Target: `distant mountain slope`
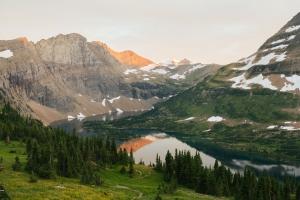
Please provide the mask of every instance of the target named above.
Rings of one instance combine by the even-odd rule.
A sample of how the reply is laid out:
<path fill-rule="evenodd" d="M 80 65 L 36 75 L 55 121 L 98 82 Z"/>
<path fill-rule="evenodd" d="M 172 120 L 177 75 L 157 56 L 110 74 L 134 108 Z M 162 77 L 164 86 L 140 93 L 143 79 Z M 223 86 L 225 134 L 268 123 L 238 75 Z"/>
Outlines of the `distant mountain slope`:
<path fill-rule="evenodd" d="M 178 83 L 178 81 L 167 77 L 156 77 L 155 80 L 144 80 L 145 77 L 127 76 L 126 71 L 131 70 L 133 66 L 129 66 L 120 62 L 111 52 L 110 48 L 98 42 L 88 42 L 86 38 L 76 33 L 64 35 L 61 34 L 35 43 L 29 41 L 25 38 L 20 38 L 13 40 L 0 40 L 0 76 L 1 94 L 24 114 L 30 114 L 46 123 L 69 117 L 70 119 L 81 117 L 113 112 L 136 111 L 151 109 L 153 104 L 160 100 L 160 98 L 165 98 L 191 86 L 193 83 Z M 145 64 L 150 62 L 134 54 L 123 53 L 122 58 L 133 61 L 142 61 L 138 64 Z M 202 76 L 200 71 L 198 82 L 209 74 L 213 74 L 216 70 L 212 68 L 207 70 Z"/>
<path fill-rule="evenodd" d="M 300 12 L 284 26 L 274 35 L 270 38 L 252 55 L 244 59 L 242 59 L 237 63 L 226 68 L 233 70 L 230 81 L 233 82 L 232 87 L 239 88 L 248 89 L 255 85 L 274 90 L 287 91 L 299 93 L 300 85 Z M 224 78 L 229 78 L 225 76 Z"/>

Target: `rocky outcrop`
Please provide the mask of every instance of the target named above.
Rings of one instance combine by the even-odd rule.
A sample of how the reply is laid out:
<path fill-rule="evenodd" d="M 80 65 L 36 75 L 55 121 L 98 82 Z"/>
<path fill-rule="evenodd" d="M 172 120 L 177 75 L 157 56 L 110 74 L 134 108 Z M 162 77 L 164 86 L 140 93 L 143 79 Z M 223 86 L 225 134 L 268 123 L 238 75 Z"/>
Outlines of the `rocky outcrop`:
<path fill-rule="evenodd" d="M 148 65 L 153 64 L 153 61 L 141 56 L 134 52 L 130 50 L 127 50 L 119 52 L 112 49 L 105 44 L 101 42 L 98 41 L 94 43 L 96 43 L 101 46 L 105 48 L 111 55 L 121 63 L 127 66 L 132 67 L 138 68 L 143 67 Z"/>
<path fill-rule="evenodd" d="M 181 83 L 185 87 L 180 87 L 176 80 L 172 79 L 168 76 L 156 77 L 157 79 L 152 81 L 146 80 L 145 74 L 140 77 L 126 75 L 126 70 L 132 70 L 134 66 L 142 66 L 152 62 L 143 58 L 132 52 L 118 53 L 114 54 L 110 48 L 102 43 L 96 42 L 89 42 L 82 36 L 73 32 L 72 34 L 60 35 L 34 43 L 29 41 L 25 38 L 20 38 L 13 40 L 0 41 L 0 94 L 18 108 L 22 113 L 31 115 L 41 120 L 47 124 L 53 121 L 62 119 L 68 116 L 89 116 L 111 112 L 138 111 L 151 109 L 153 104 L 170 95 L 178 92 L 190 85 Z"/>

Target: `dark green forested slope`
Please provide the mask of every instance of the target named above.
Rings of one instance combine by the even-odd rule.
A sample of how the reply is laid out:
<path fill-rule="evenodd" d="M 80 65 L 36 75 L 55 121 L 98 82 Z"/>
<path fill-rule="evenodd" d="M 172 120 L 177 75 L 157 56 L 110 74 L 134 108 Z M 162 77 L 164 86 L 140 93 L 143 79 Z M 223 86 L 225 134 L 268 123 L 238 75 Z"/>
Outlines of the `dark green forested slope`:
<path fill-rule="evenodd" d="M 158 157 L 155 165 L 150 167 L 139 165 L 134 165 L 132 154 L 128 155 L 126 151 L 118 150 L 113 140 L 107 138 L 93 137 L 79 137 L 74 134 L 67 134 L 61 130 L 45 127 L 38 121 L 20 116 L 9 104 L 4 104 L 0 113 L 0 184 L 2 189 L 0 195 L 1 199 L 10 199 L 9 195 L 14 199 L 137 199 L 214 199 L 207 194 L 220 197 L 224 196 L 237 199 L 294 199 L 298 187 L 295 178 L 286 178 L 283 182 L 267 176 L 256 177 L 250 170 L 246 169 L 243 177 L 239 174 L 233 174 L 223 166 L 216 163 L 213 169 L 204 168 L 199 154 L 191 156 L 190 152 L 176 152 L 174 156 L 168 153 L 163 161 Z"/>
<path fill-rule="evenodd" d="M 2 104 L 0 115 L 0 184 L 1 188 L 0 195 L 0 199 L 44 199 L 131 199 L 135 198 L 152 199 L 160 196 L 165 199 L 169 199 L 173 196 L 183 199 L 213 199 L 212 197 L 198 194 L 189 189 L 179 186 L 170 190 L 165 190 L 169 184 L 165 183 L 162 189 L 158 191 L 158 186 L 164 182 L 161 172 L 156 172 L 150 167 L 139 165 L 134 165 L 132 154 L 128 155 L 126 151 L 118 150 L 114 140 L 106 138 L 94 137 L 85 138 L 76 136 L 76 134 L 66 134 L 64 131 L 43 126 L 40 122 L 33 119 L 20 116 L 9 104 Z"/>
<path fill-rule="evenodd" d="M 300 115 L 298 111 L 300 102 L 300 96 L 292 94 L 258 88 L 247 90 L 236 89 L 229 87 L 227 82 L 219 81 L 224 74 L 224 69 L 221 69 L 216 76 L 203 82 L 188 90 L 179 94 L 165 102 L 158 104 L 154 110 L 145 113 L 137 117 L 132 117 L 115 122 L 113 126 L 120 127 L 136 127 L 151 128 L 165 131 L 182 133 L 189 136 L 192 140 L 197 141 L 227 150 L 232 150 L 244 153 L 253 152 L 264 157 L 300 164 L 300 131 L 288 131 L 278 128 L 281 126 L 291 126 L 286 123 L 299 121 Z M 225 120 L 219 123 L 209 122 L 206 120 L 212 116 L 222 116 Z M 266 128 L 273 125 L 278 127 L 271 130 Z"/>

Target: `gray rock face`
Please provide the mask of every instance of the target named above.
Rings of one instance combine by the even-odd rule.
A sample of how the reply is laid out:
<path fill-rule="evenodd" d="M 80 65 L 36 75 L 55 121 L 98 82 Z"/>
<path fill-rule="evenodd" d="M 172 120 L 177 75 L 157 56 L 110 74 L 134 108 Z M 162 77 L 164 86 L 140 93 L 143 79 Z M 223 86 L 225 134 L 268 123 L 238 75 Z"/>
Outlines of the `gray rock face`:
<path fill-rule="evenodd" d="M 85 38 L 77 34 L 71 34 L 67 35 L 60 35 L 56 37 L 41 41 L 35 44 L 24 39 L 19 39 L 8 41 L 0 41 L 0 50 L 9 50 L 13 52 L 13 56 L 9 58 L 0 58 L 0 69 L 2 85 L 5 91 L 14 91 L 19 93 L 21 91 L 24 98 L 32 99 L 37 101 L 44 105 L 56 108 L 60 110 L 68 111 L 72 109 L 72 96 L 76 93 L 81 93 L 86 94 L 92 97 L 100 97 L 108 95 L 120 94 L 119 83 L 122 82 L 121 72 L 124 71 L 124 67 L 103 48 L 92 43 L 88 43 Z"/>
<path fill-rule="evenodd" d="M 106 47 L 96 42 L 89 42 L 82 36 L 73 32 L 72 34 L 60 35 L 48 39 L 44 39 L 36 43 L 30 42 L 25 38 L 19 38 L 14 40 L 0 41 L 0 79 L 1 93 L 7 100 L 11 102 L 25 114 L 36 114 L 38 119 L 46 116 L 48 121 L 64 118 L 68 115 L 75 115 L 79 113 L 86 115 L 99 114 L 116 110 L 129 110 L 148 109 L 158 100 L 145 100 L 157 96 L 163 97 L 177 92 L 182 88 L 176 87 L 174 81 L 170 83 L 169 77 L 159 78 L 160 82 L 150 81 L 145 81 L 140 77 L 128 77 L 123 73 L 131 67 L 120 63 L 111 53 Z M 108 105 L 100 102 L 119 96 L 123 96 L 117 101 Z M 53 117 L 47 117 L 50 112 Z M 139 101 L 132 100 L 132 98 Z"/>

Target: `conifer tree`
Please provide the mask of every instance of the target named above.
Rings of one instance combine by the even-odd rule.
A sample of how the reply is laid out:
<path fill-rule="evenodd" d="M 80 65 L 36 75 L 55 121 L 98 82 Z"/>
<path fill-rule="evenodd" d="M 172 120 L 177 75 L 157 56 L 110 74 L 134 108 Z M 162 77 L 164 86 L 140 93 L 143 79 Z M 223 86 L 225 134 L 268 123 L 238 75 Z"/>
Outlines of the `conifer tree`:
<path fill-rule="evenodd" d="M 12 166 L 12 169 L 15 171 L 20 171 L 22 167 L 22 165 L 21 164 L 18 156 L 15 157 L 15 162 Z"/>
<path fill-rule="evenodd" d="M 159 155 L 157 153 L 156 158 L 155 170 L 160 171 L 162 170 L 162 163 Z"/>
<path fill-rule="evenodd" d="M 130 176 L 133 176 L 134 172 L 134 163 L 133 152 L 131 148 L 130 152 L 129 165 L 129 172 Z"/>
<path fill-rule="evenodd" d="M 300 186 L 299 184 L 296 190 L 296 200 L 300 200 Z"/>

